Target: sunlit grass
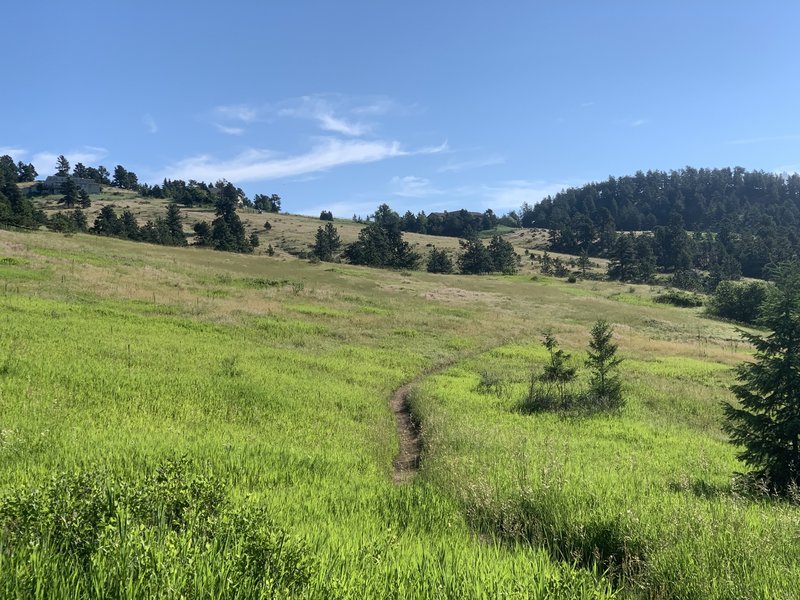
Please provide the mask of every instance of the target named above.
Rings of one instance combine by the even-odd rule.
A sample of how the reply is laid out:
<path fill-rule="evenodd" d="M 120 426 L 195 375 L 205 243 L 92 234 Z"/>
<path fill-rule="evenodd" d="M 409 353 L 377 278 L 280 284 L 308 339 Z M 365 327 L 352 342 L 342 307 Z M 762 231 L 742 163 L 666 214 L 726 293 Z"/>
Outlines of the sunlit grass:
<path fill-rule="evenodd" d="M 133 486 L 168 460 L 187 456 L 186 482 L 215 477 L 223 487 L 231 515 L 259 509 L 269 517 L 257 526 L 285 534 L 296 552 L 275 564 L 302 564 L 308 575 L 292 589 L 237 575 L 249 533 L 232 525 L 200 552 L 188 530 L 172 532 L 158 523 L 108 531 L 87 569 L 48 543 L 23 554 L 0 546 L 0 597 L 264 597 L 294 594 L 307 597 L 607 597 L 613 593 L 647 597 L 796 597 L 798 512 L 792 505 L 738 495 L 730 477 L 741 466 L 721 430 L 720 401 L 730 400 L 731 367 L 748 356 L 731 325 L 701 318 L 696 311 L 653 305 L 651 288 L 586 281 L 570 284 L 556 278 L 439 276 L 219 253 L 189 248 L 166 248 L 82 235 L 0 233 L 0 496 L 43 487 L 60 473 L 101 473 L 103 491 L 115 480 Z M 621 412 L 584 417 L 521 414 L 516 406 L 547 355 L 538 340 L 550 328 L 578 366 L 582 363 L 590 325 L 601 316 L 613 323 L 622 356 L 627 405 Z M 413 404 L 425 441 L 422 471 L 410 486 L 392 484 L 392 460 L 399 445 L 387 398 L 393 389 L 443 363 L 453 366 L 420 382 Z M 292 243 L 307 243 L 317 224 L 308 218 Z M 262 215 L 288 232 L 300 217 Z M 501 382 L 488 393 L 479 386 L 482 379 Z"/>

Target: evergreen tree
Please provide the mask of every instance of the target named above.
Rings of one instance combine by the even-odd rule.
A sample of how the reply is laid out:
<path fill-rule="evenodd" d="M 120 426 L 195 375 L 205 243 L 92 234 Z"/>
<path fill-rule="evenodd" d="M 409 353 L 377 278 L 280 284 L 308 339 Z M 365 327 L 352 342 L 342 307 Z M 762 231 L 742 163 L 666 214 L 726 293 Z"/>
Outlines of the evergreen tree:
<path fill-rule="evenodd" d="M 119 235 L 130 240 L 140 240 L 140 229 L 137 221 L 132 212 L 128 209 L 124 209 L 120 219 L 120 230 Z"/>
<path fill-rule="evenodd" d="M 86 166 L 79 162 L 74 165 L 73 170 L 73 176 L 79 178 L 89 178 L 89 174 L 88 169 Z"/>
<path fill-rule="evenodd" d="M 107 205 L 102 207 L 93 224 L 92 232 L 99 235 L 112 236 L 118 236 L 121 232 L 121 224 L 113 205 Z"/>
<path fill-rule="evenodd" d="M 258 210 L 277 213 L 280 212 L 281 204 L 281 198 L 276 193 L 269 196 L 262 194 L 257 194 L 254 196 L 253 203 L 254 207 Z"/>
<path fill-rule="evenodd" d="M 776 491 L 787 491 L 792 484 L 800 484 L 800 369 L 800 266 L 796 263 L 784 263 L 776 271 L 776 291 L 763 304 L 761 322 L 772 332 L 766 336 L 742 332 L 743 337 L 755 347 L 755 362 L 741 364 L 737 369 L 738 383 L 731 388 L 741 405 L 741 409 L 727 403 L 723 407 L 727 420 L 725 427 L 733 443 L 744 448 L 738 456 L 753 470 L 755 475 L 766 480 Z"/>
<path fill-rule="evenodd" d="M 0 225 L 10 225 L 24 227 L 34 227 L 38 224 L 46 222 L 42 212 L 35 209 L 31 201 L 22 195 L 17 185 L 18 174 L 17 167 L 9 155 L 0 157 Z"/>
<path fill-rule="evenodd" d="M 38 175 L 37 171 L 32 163 L 25 164 L 21 161 L 19 161 L 17 166 L 18 172 L 18 182 L 33 182 Z"/>
<path fill-rule="evenodd" d="M 70 163 L 64 155 L 59 155 L 57 159 L 56 168 L 56 175 L 58 176 L 65 177 L 69 176 L 70 170 Z"/>
<path fill-rule="evenodd" d="M 543 383 L 555 385 L 558 392 L 559 404 L 565 408 L 569 405 L 566 390 L 568 385 L 574 381 L 577 375 L 577 369 L 568 365 L 571 356 L 559 348 L 557 341 L 551 332 L 547 331 L 544 336 L 543 342 L 548 352 L 549 357 L 549 361 L 545 366 L 540 378 Z"/>
<path fill-rule="evenodd" d="M 260 245 L 260 241 L 258 235 L 254 230 L 250 235 L 248 239 L 249 244 L 253 249 L 258 247 Z"/>
<path fill-rule="evenodd" d="M 77 231 L 84 232 L 88 231 L 88 223 L 87 218 L 84 212 L 79 208 L 77 208 L 72 212 L 71 217 Z"/>
<path fill-rule="evenodd" d="M 460 272 L 466 274 L 479 274 L 490 273 L 493 269 L 493 265 L 491 257 L 488 251 L 480 239 L 474 236 L 460 242 L 462 252 L 458 258 L 458 264 Z"/>
<path fill-rule="evenodd" d="M 178 205 L 174 202 L 167 205 L 166 214 L 164 220 L 171 240 L 170 244 L 183 246 L 187 244 L 186 237 L 183 231 L 183 219 Z"/>
<path fill-rule="evenodd" d="M 64 205 L 67 208 L 73 208 L 78 201 L 79 197 L 79 191 L 71 176 L 67 176 L 62 185 L 60 190 L 63 195 L 59 200 L 59 203 Z"/>
<path fill-rule="evenodd" d="M 337 230 L 333 223 L 327 222 L 324 227 L 320 226 L 316 233 L 314 246 L 312 251 L 320 260 L 328 262 L 333 261 L 335 256 L 341 247 L 341 241 Z"/>
<path fill-rule="evenodd" d="M 193 230 L 195 233 L 195 244 L 199 246 L 211 245 L 211 227 L 207 221 L 199 221 L 193 226 Z"/>
<path fill-rule="evenodd" d="M 623 403 L 621 382 L 616 373 L 616 369 L 623 360 L 616 355 L 618 347 L 613 341 L 613 328 L 604 320 L 598 320 L 591 329 L 591 337 L 586 364 L 592 371 L 590 382 L 590 394 L 595 404 L 607 408 L 619 407 Z"/>
<path fill-rule="evenodd" d="M 85 209 L 91 207 L 91 200 L 89 194 L 85 190 L 81 188 L 78 193 L 78 201 L 81 208 Z"/>
<path fill-rule="evenodd" d="M 519 263 L 519 258 L 515 252 L 512 244 L 498 235 L 492 237 L 488 248 L 488 252 L 492 265 L 492 270 L 501 272 L 504 274 L 513 274 L 518 271 Z"/>
<path fill-rule="evenodd" d="M 247 253 L 252 251 L 252 247 L 246 238 L 245 230 L 236 211 L 239 198 L 239 191 L 230 183 L 224 183 L 215 206 L 217 218 L 211 223 L 211 243 L 215 250 Z"/>
<path fill-rule="evenodd" d="M 443 273 L 447 274 L 453 272 L 453 262 L 445 250 L 437 250 L 435 246 L 431 250 L 427 262 L 427 271 L 433 273 Z"/>
<path fill-rule="evenodd" d="M 351 263 L 379 267 L 385 267 L 403 269 L 415 269 L 421 258 L 403 238 L 400 228 L 400 217 L 385 204 L 380 206 L 373 216 L 373 221 L 363 228 L 359 233 L 358 240 L 345 248 L 344 255 Z"/>

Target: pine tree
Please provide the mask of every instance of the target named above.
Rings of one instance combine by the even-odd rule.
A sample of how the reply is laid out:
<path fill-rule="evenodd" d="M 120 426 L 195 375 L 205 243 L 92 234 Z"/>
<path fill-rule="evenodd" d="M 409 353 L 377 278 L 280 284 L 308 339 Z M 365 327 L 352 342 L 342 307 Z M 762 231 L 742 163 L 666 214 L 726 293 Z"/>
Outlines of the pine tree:
<path fill-rule="evenodd" d="M 761 323 L 772 331 L 766 336 L 742 332 L 743 337 L 755 347 L 755 362 L 741 364 L 737 369 L 737 383 L 731 388 L 741 405 L 740 409 L 726 402 L 724 409 L 727 420 L 724 428 L 729 433 L 732 443 L 744 447 L 738 457 L 753 469 L 753 474 L 765 480 L 777 491 L 786 491 L 794 484 L 800 484 L 800 266 L 796 263 L 784 263 L 775 270 L 776 292 L 767 297 L 762 307 Z"/>
<path fill-rule="evenodd" d="M 165 221 L 169 234 L 172 239 L 172 244 L 183 246 L 187 244 L 186 238 L 183 229 L 183 221 L 179 206 L 174 203 L 169 203 L 166 210 Z"/>
<path fill-rule="evenodd" d="M 576 378 L 577 371 L 575 367 L 568 366 L 570 355 L 559 348 L 556 340 L 551 332 L 545 332 L 543 343 L 549 354 L 549 362 L 545 367 L 540 379 L 542 382 L 555 385 L 558 391 L 559 400 L 562 407 L 566 407 L 568 403 L 566 392 L 566 386 Z"/>
<path fill-rule="evenodd" d="M 498 235 L 494 235 L 488 247 L 488 251 L 494 271 L 499 271 L 505 274 L 515 274 L 518 270 L 519 262 L 519 258 L 515 252 L 512 244 Z"/>
<path fill-rule="evenodd" d="M 72 177 L 67 176 L 61 187 L 61 192 L 63 195 L 59 202 L 68 208 L 73 208 L 77 202 L 79 197 L 79 192 L 77 187 L 72 178 Z"/>
<path fill-rule="evenodd" d="M 613 408 L 621 406 L 623 402 L 621 381 L 616 373 L 616 369 L 623 360 L 616 355 L 618 348 L 617 344 L 613 343 L 613 328 L 603 319 L 596 321 L 591 330 L 591 337 L 586 364 L 592 371 L 590 382 L 590 394 L 594 403 L 606 408 Z"/>
<path fill-rule="evenodd" d="M 336 228 L 330 221 L 324 227 L 320 226 L 317 231 L 313 248 L 313 254 L 322 261 L 331 262 L 341 247 L 341 241 Z"/>
<path fill-rule="evenodd" d="M 452 273 L 453 269 L 453 262 L 445 250 L 437 250 L 434 245 L 429 255 L 426 267 L 428 272 L 435 273 Z"/>
<path fill-rule="evenodd" d="M 78 193 L 79 203 L 81 208 L 87 208 L 91 207 L 91 200 L 89 195 L 84 189 L 80 189 Z"/>
<path fill-rule="evenodd" d="M 59 176 L 65 177 L 69 176 L 70 168 L 70 163 L 64 155 L 59 155 L 57 159 L 56 170 L 56 175 Z"/>
<path fill-rule="evenodd" d="M 474 236 L 460 242 L 462 253 L 458 258 L 458 265 L 461 273 L 468 274 L 481 274 L 491 272 L 493 268 L 492 261 L 488 251 L 480 239 Z"/>

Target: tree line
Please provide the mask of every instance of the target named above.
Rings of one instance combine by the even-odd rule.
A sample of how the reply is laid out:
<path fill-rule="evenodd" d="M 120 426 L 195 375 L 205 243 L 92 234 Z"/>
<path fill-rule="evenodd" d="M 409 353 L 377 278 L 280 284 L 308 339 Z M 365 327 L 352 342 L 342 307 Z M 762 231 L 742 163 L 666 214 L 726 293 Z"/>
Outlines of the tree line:
<path fill-rule="evenodd" d="M 415 214 L 408 210 L 400 219 L 400 231 L 440 236 L 469 238 L 483 231 L 494 229 L 499 225 L 510 227 L 520 227 L 519 218 L 514 210 L 498 218 L 490 208 L 482 213 L 469 211 L 462 209 L 458 211 L 426 214 L 423 210 Z"/>
<path fill-rule="evenodd" d="M 312 252 L 320 261 L 335 261 L 342 249 L 341 256 L 353 264 L 396 269 L 417 269 L 423 264 L 423 257 L 411 248 L 410 244 L 403 239 L 402 218 L 386 204 L 381 204 L 369 218 L 367 224 L 361 230 L 356 241 L 343 247 L 338 231 L 331 221 L 318 228 Z M 473 234 L 461 242 L 461 251 L 455 263 L 446 251 L 432 247 L 425 263 L 428 272 L 441 273 L 453 273 L 457 264 L 460 273 L 477 274 L 496 272 L 507 274 L 516 273 L 519 267 L 519 258 L 510 242 L 497 235 L 493 236 L 488 247 Z"/>
<path fill-rule="evenodd" d="M 800 250 L 800 175 L 787 176 L 759 171 L 747 171 L 741 167 L 720 169 L 698 169 L 688 167 L 675 171 L 650 171 L 567 189 L 532 206 L 524 204 L 520 220 L 523 227 L 540 227 L 550 229 L 550 243 L 553 250 L 576 254 L 582 251 L 615 259 L 619 264 L 612 275 L 625 280 L 645 280 L 656 269 L 668 272 L 692 270 L 719 271 L 713 279 L 743 276 L 762 278 L 768 277 L 768 265 L 787 259 Z M 621 232 L 641 232 L 626 237 Z"/>

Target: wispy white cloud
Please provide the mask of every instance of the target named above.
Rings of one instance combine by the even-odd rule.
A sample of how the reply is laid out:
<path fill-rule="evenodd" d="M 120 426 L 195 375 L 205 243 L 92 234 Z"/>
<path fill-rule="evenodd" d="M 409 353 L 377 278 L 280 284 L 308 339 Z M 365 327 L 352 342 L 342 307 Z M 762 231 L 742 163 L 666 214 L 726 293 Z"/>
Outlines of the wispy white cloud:
<path fill-rule="evenodd" d="M 512 180 L 482 187 L 484 195 L 488 203 L 495 211 L 504 210 L 519 209 L 524 202 L 534 205 L 546 197 L 551 196 L 568 187 L 568 183 L 556 182 L 517 180 Z"/>
<path fill-rule="evenodd" d="M 245 123 L 251 123 L 259 118 L 259 109 L 254 107 L 242 104 L 236 105 L 218 106 L 214 109 L 214 113 L 218 116 L 227 120 L 238 121 Z"/>
<path fill-rule="evenodd" d="M 726 143 L 733 145 L 744 145 L 765 143 L 800 140 L 800 135 L 794 134 L 790 135 L 768 136 L 730 140 Z"/>
<path fill-rule="evenodd" d="M 154 134 L 158 132 L 158 126 L 151 114 L 146 114 L 142 117 L 142 121 L 149 133 Z"/>
<path fill-rule="evenodd" d="M 390 192 L 395 196 L 403 198 L 437 198 L 436 202 L 428 206 L 429 210 L 438 209 L 461 208 L 460 203 L 478 201 L 484 206 L 489 207 L 496 211 L 518 210 L 524 202 L 534 205 L 546 197 L 551 196 L 568 187 L 568 183 L 524 180 L 509 180 L 488 184 L 468 185 L 440 188 L 427 178 L 409 175 L 404 177 L 396 176 L 389 181 Z"/>
<path fill-rule="evenodd" d="M 335 109 L 327 98 L 318 96 L 305 96 L 288 102 L 292 105 L 277 110 L 280 116 L 300 118 L 315 120 L 323 130 L 355 137 L 362 136 L 370 130 L 369 125 L 359 122 L 351 121 L 337 114 Z"/>
<path fill-rule="evenodd" d="M 216 129 L 225 134 L 230 135 L 241 135 L 245 133 L 245 129 L 241 127 L 232 126 L 228 126 L 218 123 L 213 123 Z"/>
<path fill-rule="evenodd" d="M 438 172 L 444 173 L 447 172 L 457 172 L 481 168 L 505 163 L 505 158 L 497 155 L 459 162 L 449 162 L 438 169 Z"/>
<path fill-rule="evenodd" d="M 221 127 L 237 130 L 236 135 L 243 125 L 274 120 L 275 117 L 292 118 L 314 121 L 322 131 L 353 137 L 361 137 L 375 130 L 376 125 L 375 118 L 390 114 L 407 114 L 419 108 L 415 106 L 402 106 L 391 99 L 384 97 L 349 97 L 342 94 L 314 94 L 288 99 L 276 103 L 220 105 L 214 108 L 209 117 L 210 123 L 222 131 Z"/>
<path fill-rule="evenodd" d="M 230 159 L 220 159 L 207 155 L 189 157 L 166 169 L 164 177 L 175 179 L 213 180 L 223 178 L 237 182 L 260 181 L 297 176 L 324 171 L 343 165 L 370 163 L 397 157 L 422 154 L 432 154 L 442 151 L 447 145 L 405 151 L 397 141 L 344 140 L 333 138 L 322 138 L 306 153 L 288 157 L 281 157 L 270 151 L 250 149 Z"/>
<path fill-rule="evenodd" d="M 401 197 L 412 198 L 419 198 L 428 197 L 445 194 L 446 190 L 433 187 L 429 179 L 416 176 L 411 175 L 407 176 L 394 176 L 390 181 L 390 186 L 393 195 Z"/>
<path fill-rule="evenodd" d="M 630 127 L 637 128 L 635 127 L 640 127 L 648 123 L 648 119 L 640 118 L 638 118 L 630 122 Z"/>
<path fill-rule="evenodd" d="M 84 146 L 83 148 L 68 151 L 63 153 L 73 167 L 77 163 L 82 163 L 88 166 L 95 165 L 109 154 L 105 148 L 90 146 Z M 57 159 L 60 154 L 46 151 L 35 153 L 32 158 L 32 162 L 40 175 L 45 175 L 54 173 Z"/>
<path fill-rule="evenodd" d="M 4 156 L 6 155 L 11 156 L 14 160 L 18 161 L 28 154 L 27 150 L 21 148 L 8 146 L 0 146 L 0 156 Z"/>

